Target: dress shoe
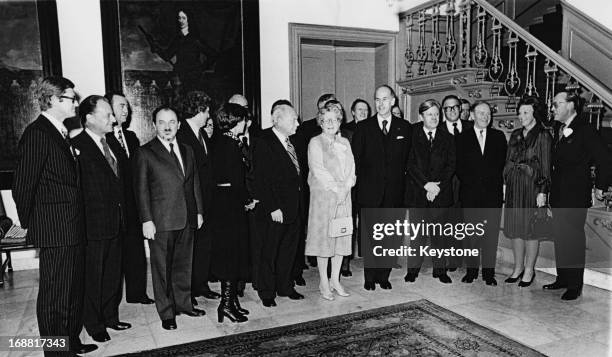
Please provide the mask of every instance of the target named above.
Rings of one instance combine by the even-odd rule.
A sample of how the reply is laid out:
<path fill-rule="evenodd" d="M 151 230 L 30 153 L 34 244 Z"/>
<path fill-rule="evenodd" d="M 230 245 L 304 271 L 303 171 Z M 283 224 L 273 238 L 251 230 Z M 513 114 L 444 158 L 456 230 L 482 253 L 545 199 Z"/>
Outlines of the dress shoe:
<path fill-rule="evenodd" d="M 381 288 L 387 290 L 392 289 L 392 286 L 390 282 L 388 281 L 382 281 L 384 282 L 380 282 L 379 284 Z"/>
<path fill-rule="evenodd" d="M 296 285 L 301 286 L 305 286 L 306 284 L 306 283 L 303 277 L 301 276 L 299 276 L 294 279 Z"/>
<path fill-rule="evenodd" d="M 474 280 L 478 278 L 478 269 L 474 268 L 468 268 L 467 271 L 466 275 L 463 277 L 461 281 L 465 283 L 473 283 Z"/>
<path fill-rule="evenodd" d="M 98 347 L 97 345 L 93 344 L 85 344 L 79 343 L 77 344 L 73 344 L 70 349 L 71 352 L 79 355 L 89 353 L 97 349 Z"/>
<path fill-rule="evenodd" d="M 495 278 L 490 276 L 485 278 L 484 278 L 486 285 L 495 286 L 497 286 L 497 282 Z"/>
<path fill-rule="evenodd" d="M 449 267 L 445 269 L 449 272 L 455 272 L 457 269 L 457 267 Z"/>
<path fill-rule="evenodd" d="M 149 298 L 148 296 L 144 296 L 143 298 L 131 301 L 126 301 L 129 303 L 136 303 L 143 304 L 147 305 L 152 304 L 155 302 L 154 300 Z"/>
<path fill-rule="evenodd" d="M 412 273 L 409 273 L 405 275 L 404 280 L 406 282 L 415 282 L 417 275 Z"/>
<path fill-rule="evenodd" d="M 518 284 L 519 287 L 526 287 L 530 286 L 533 282 L 535 278 L 535 270 L 532 275 L 532 277 L 529 281 L 525 281 L 521 280 Z"/>
<path fill-rule="evenodd" d="M 166 330 L 175 330 L 177 327 L 176 320 L 174 319 L 165 319 L 167 320 L 162 320 L 162 328 Z"/>
<path fill-rule="evenodd" d="M 505 279 L 505 283 L 515 283 L 520 280 L 521 280 L 524 274 L 524 269 L 517 277 L 513 277 L 511 276 Z"/>
<path fill-rule="evenodd" d="M 446 270 L 444 269 L 434 269 L 433 274 L 433 278 L 437 278 L 441 281 L 440 282 L 447 284 L 452 282 L 451 278 L 446 274 Z"/>
<path fill-rule="evenodd" d="M 370 282 L 365 282 L 364 285 L 364 289 L 372 291 L 374 291 L 376 287 L 375 284 L 376 283 Z"/>
<path fill-rule="evenodd" d="M 334 300 L 334 296 L 329 286 L 325 287 L 323 287 L 320 283 L 319 287 L 320 293 L 322 298 L 326 300 L 332 301 Z"/>
<path fill-rule="evenodd" d="M 132 327 L 133 326 L 129 323 L 123 322 L 117 322 L 117 323 L 110 325 L 105 326 L 116 331 L 120 331 L 128 329 Z"/>
<path fill-rule="evenodd" d="M 329 286 L 331 291 L 335 291 L 339 296 L 346 297 L 350 296 L 350 294 L 346 292 L 339 282 L 334 282 L 330 280 Z"/>
<path fill-rule="evenodd" d="M 352 274 L 351 270 L 347 269 L 348 270 L 341 270 L 340 274 L 342 275 L 340 276 L 347 277 L 351 277 L 352 275 Z"/>
<path fill-rule="evenodd" d="M 546 290 L 556 290 L 563 289 L 567 288 L 567 284 L 564 284 L 557 281 L 554 282 L 550 284 L 543 285 L 543 289 Z"/>
<path fill-rule="evenodd" d="M 277 306 L 274 299 L 272 298 L 270 299 L 262 299 L 262 304 L 266 307 L 273 307 Z"/>
<path fill-rule="evenodd" d="M 201 296 L 207 299 L 215 300 L 220 298 L 221 296 L 220 294 L 216 292 L 211 290 L 206 290 L 208 291 L 204 291 L 198 294 L 198 296 Z"/>
<path fill-rule="evenodd" d="M 111 339 L 109 335 L 106 331 L 104 331 L 102 332 L 96 333 L 91 336 L 94 341 L 101 343 L 109 341 Z"/>
<path fill-rule="evenodd" d="M 287 295 L 283 295 L 279 294 L 279 296 L 283 297 L 287 297 L 292 300 L 299 300 L 304 299 L 304 297 L 303 295 L 299 293 L 294 290 L 295 291 L 293 291 Z"/>
<path fill-rule="evenodd" d="M 581 289 L 572 289 L 568 288 L 564 294 L 561 297 L 562 300 L 570 301 L 571 300 L 576 300 L 581 294 Z"/>
<path fill-rule="evenodd" d="M 206 315 L 206 313 L 205 311 L 201 309 L 193 308 L 192 311 L 187 311 L 183 312 L 185 315 L 193 317 L 198 317 Z"/>

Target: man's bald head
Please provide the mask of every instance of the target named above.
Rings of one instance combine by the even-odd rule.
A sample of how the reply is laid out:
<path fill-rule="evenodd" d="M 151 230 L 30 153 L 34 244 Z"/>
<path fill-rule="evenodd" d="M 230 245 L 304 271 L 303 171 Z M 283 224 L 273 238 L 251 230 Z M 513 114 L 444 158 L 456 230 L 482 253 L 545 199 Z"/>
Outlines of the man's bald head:
<path fill-rule="evenodd" d="M 237 104 L 243 107 L 248 108 L 248 102 L 246 98 L 242 95 L 240 94 L 233 94 L 228 101 L 228 103 L 232 103 Z"/>
<path fill-rule="evenodd" d="M 285 104 L 280 105 L 276 106 L 272 113 L 272 123 L 275 128 L 287 137 L 294 134 L 299 124 L 297 120 L 298 116 L 293 107 Z"/>

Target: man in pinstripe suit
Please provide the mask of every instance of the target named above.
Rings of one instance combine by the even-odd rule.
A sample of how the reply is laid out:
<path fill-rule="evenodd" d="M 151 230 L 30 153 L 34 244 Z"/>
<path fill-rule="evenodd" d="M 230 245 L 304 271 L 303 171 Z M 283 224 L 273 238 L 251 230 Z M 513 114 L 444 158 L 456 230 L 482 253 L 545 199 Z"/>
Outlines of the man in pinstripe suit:
<path fill-rule="evenodd" d="M 19 157 L 13 188 L 13 195 L 22 227 L 28 229 L 27 242 L 40 248 L 39 270 L 40 274 L 37 304 L 37 317 L 40 336 L 68 336 L 71 353 L 86 353 L 95 350 L 98 346 L 91 344 L 82 344 L 79 338 L 83 325 L 82 319 L 85 233 L 82 198 L 79 182 L 77 153 L 67 140 L 67 131 L 62 120 L 74 116 L 76 99 L 73 82 L 62 77 L 49 77 L 44 79 L 36 91 L 42 113 L 24 132 L 19 143 Z M 52 351 L 45 351 L 45 355 L 53 355 Z"/>

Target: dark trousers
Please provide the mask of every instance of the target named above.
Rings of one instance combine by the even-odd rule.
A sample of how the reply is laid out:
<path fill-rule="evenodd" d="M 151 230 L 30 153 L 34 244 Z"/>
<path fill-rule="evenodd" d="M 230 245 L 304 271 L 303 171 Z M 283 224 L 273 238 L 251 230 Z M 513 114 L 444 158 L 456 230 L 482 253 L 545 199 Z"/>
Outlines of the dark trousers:
<path fill-rule="evenodd" d="M 191 301 L 191 276 L 193 245 L 193 230 L 188 226 L 181 230 L 162 232 L 156 232 L 154 240 L 150 240 L 152 278 L 155 301 L 158 313 L 162 320 L 171 319 L 181 312 L 192 311 L 193 307 Z"/>
<path fill-rule="evenodd" d="M 289 224 L 282 224 L 271 221 L 268 217 L 268 226 L 267 233 L 262 242 L 261 258 L 257 284 L 258 294 L 261 299 L 270 299 L 275 297 L 277 293 L 280 295 L 289 295 L 293 290 L 292 269 L 297 251 L 300 217 L 298 216 L 295 221 Z"/>
<path fill-rule="evenodd" d="M 39 259 L 39 287 L 37 303 L 37 317 L 40 336 L 69 336 L 71 346 L 80 344 L 79 335 L 83 326 L 82 312 L 84 288 L 84 265 L 85 257 L 84 244 L 65 247 L 52 247 L 40 248 Z M 53 356 L 66 355 L 66 352 L 57 352 L 45 351 L 45 356 Z"/>
<path fill-rule="evenodd" d="M 300 224 L 298 232 L 298 239 L 295 259 L 293 264 L 291 278 L 295 279 L 302 276 L 303 272 L 303 268 L 305 264 L 305 251 L 306 229 L 307 215 L 300 220 Z"/>
<path fill-rule="evenodd" d="M 464 260 L 467 268 L 473 268 L 477 269 L 482 265 L 482 269 L 495 269 L 496 263 L 496 255 L 500 230 L 501 208 L 464 208 L 463 213 L 465 218 L 465 222 L 476 224 L 486 222 L 484 226 L 484 233 L 483 237 L 475 236 L 463 239 L 463 247 L 471 249 L 479 249 L 479 256 L 466 256 Z"/>
<path fill-rule="evenodd" d="M 410 246 L 416 249 L 417 255 L 407 257 L 407 269 L 420 269 L 425 257 L 420 255 L 420 247 L 429 245 L 431 248 L 440 249 L 449 248 L 451 243 L 450 241 L 452 238 L 443 236 L 438 230 L 432 229 L 427 236 L 418 235 L 415 239 L 411 241 Z M 444 225 L 448 219 L 449 210 L 442 208 L 436 208 L 429 211 L 421 208 L 421 209 L 410 210 L 410 222 L 418 223 L 422 220 L 426 223 L 437 223 Z M 433 269 L 442 269 L 446 267 L 446 258 L 432 257 Z"/>
<path fill-rule="evenodd" d="M 122 237 L 119 235 L 112 239 L 88 241 L 86 249 L 85 272 L 85 297 L 83 307 L 83 315 L 84 325 L 88 333 L 92 335 L 106 331 L 106 326 L 113 325 L 119 322 L 118 315 L 118 309 L 121 298 L 121 251 Z"/>
<path fill-rule="evenodd" d="M 200 229 L 195 231 L 193 243 L 193 253 L 191 287 L 192 295 L 197 296 L 204 292 L 209 291 L 208 281 L 210 273 L 211 251 L 211 246 L 212 238 L 211 229 L 203 227 Z"/>
<path fill-rule="evenodd" d="M 122 272 L 125 282 L 125 293 L 126 301 L 130 303 L 138 302 L 146 296 L 147 280 L 147 264 L 145 252 L 144 241 L 140 227 L 134 231 L 126 233 L 122 242 L 123 249 L 122 260 Z"/>
<path fill-rule="evenodd" d="M 557 281 L 562 284 L 566 284 L 570 289 L 581 289 L 583 285 L 583 277 L 585 262 L 586 237 L 584 228 L 587 212 L 587 208 L 553 208 L 553 227 Z"/>
<path fill-rule="evenodd" d="M 267 233 L 267 227 L 269 219 L 266 219 L 265 215 L 260 208 L 256 206 L 254 210 L 248 212 L 249 234 L 249 244 L 251 268 L 251 278 L 254 288 L 257 288 L 258 279 L 261 261 L 263 242 L 263 237 L 265 237 Z"/>

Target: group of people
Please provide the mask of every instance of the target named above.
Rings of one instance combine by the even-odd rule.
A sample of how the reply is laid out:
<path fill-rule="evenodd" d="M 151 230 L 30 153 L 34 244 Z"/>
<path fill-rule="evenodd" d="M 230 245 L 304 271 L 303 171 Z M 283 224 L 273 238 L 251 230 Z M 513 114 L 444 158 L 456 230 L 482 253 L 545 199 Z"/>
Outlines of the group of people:
<path fill-rule="evenodd" d="M 198 296 L 221 300 L 217 309 L 218 321 L 245 322 L 249 313 L 238 301 L 249 281 L 265 307 L 276 307 L 276 298 L 305 299 L 294 287 L 305 284 L 302 274 L 306 256 L 316 257 L 321 298 L 331 300 L 351 294 L 340 283 L 340 276 L 351 276 L 350 263 L 362 208 L 436 208 L 434 221 L 488 220 L 490 227 L 483 238 L 462 243 L 481 252 L 478 257 L 433 259 L 433 276 L 444 283 L 452 283 L 447 273 L 464 265 L 468 270 L 462 281 L 469 284 L 478 278 L 480 268 L 486 285 L 495 285 L 495 263 L 504 185 L 506 210 L 503 230 L 512 241 L 516 267 L 506 281 L 528 287 L 534 280 L 538 243 L 528 224 L 537 207 L 552 206 L 556 238 L 557 280 L 544 289 L 568 289 L 561 298 L 573 300 L 581 294 L 585 244 L 584 222 L 591 195 L 590 165 L 597 165 L 596 197 L 610 182 L 611 162 L 603 140 L 578 115 L 580 97 L 563 91 L 554 97 L 553 110 L 559 128 L 543 126 L 540 103 L 534 98 L 521 99 L 517 112 L 523 126 L 513 132 L 508 145 L 504 133 L 491 127 L 491 106 L 483 100 L 470 105 L 454 95 L 423 102 L 418 108 L 420 122 L 413 124 L 391 113 L 397 102 L 393 89 L 385 84 L 375 90 L 376 114 L 371 115 L 367 101 L 357 98 L 350 107 L 352 121 L 333 94 L 322 95 L 317 102 L 318 116 L 301 124 L 291 102 L 279 99 L 270 108 L 272 127 L 262 130 L 253 125 L 245 96 L 236 94 L 214 111 L 211 98 L 199 90 L 184 94 L 175 107 L 160 106 L 151 115 L 157 137 L 141 146 L 129 125 L 129 103 L 121 92 L 87 96 L 77 107 L 83 130 L 71 138 L 62 121 L 74 116 L 78 102 L 72 81 L 61 77 L 45 77 L 36 92 L 42 114 L 26 128 L 19 145 L 20 155 L 12 191 L 22 226 L 28 229 L 27 241 L 40 249 L 40 283 L 37 311 L 40 336 L 68 336 L 70 351 L 82 354 L 97 349 L 95 344 L 82 344 L 79 335 L 83 326 L 97 343 L 111 340 L 106 329 L 125 330 L 132 326 L 118 319 L 125 279 L 127 303 L 155 304 L 164 329 L 177 329 L 176 316 L 180 314 L 196 317 L 205 315 L 204 310 L 196 308 Z M 391 289 L 390 268 L 364 267 L 364 289 Z M 146 263 L 143 238 L 149 242 L 154 301 L 146 295 Z M 331 234 L 333 220 L 340 218 L 351 219 L 354 232 Z M 419 276 L 422 256 L 409 260 L 405 282 L 413 282 Z M 424 237 L 413 243 L 420 246 L 429 238 L 432 246 L 459 245 L 459 241 Z M 221 281 L 221 294 L 210 289 L 209 281 Z"/>

